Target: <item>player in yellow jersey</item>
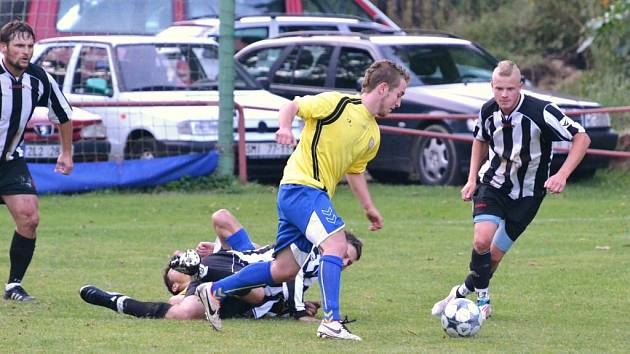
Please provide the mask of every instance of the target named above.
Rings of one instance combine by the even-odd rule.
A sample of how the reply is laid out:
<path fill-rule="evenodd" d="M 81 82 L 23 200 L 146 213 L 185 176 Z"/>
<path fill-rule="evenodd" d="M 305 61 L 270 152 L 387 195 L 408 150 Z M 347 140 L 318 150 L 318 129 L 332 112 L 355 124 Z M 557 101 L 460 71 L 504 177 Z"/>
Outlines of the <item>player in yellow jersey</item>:
<path fill-rule="evenodd" d="M 205 283 L 197 288 L 197 293 L 205 307 L 206 317 L 216 330 L 221 327 L 218 309 L 222 299 L 244 289 L 279 283 L 293 279 L 313 247 L 319 247 L 321 255 L 319 278 L 324 314 L 323 319 L 317 331 L 318 337 L 357 340 L 362 340 L 359 336 L 352 334 L 341 320 L 339 305 L 339 295 L 343 255 L 347 248 L 343 220 L 337 214 L 331 202 L 336 186 L 344 176 L 361 204 L 371 224 L 369 230 L 376 231 L 383 227 L 383 218 L 372 201 L 364 174 L 368 162 L 376 156 L 380 142 L 380 134 L 376 118 L 385 116 L 399 106 L 410 76 L 400 65 L 383 59 L 372 64 L 366 71 L 360 95 L 347 95 L 336 92 L 328 92 L 313 96 L 298 97 L 283 107 L 279 113 L 280 128 L 276 133 L 276 141 L 281 144 L 296 144 L 291 129 L 292 122 L 296 114 L 306 122 L 300 141 L 285 167 L 277 198 L 279 222 L 274 261 L 251 264 L 234 275 L 213 283 Z"/>

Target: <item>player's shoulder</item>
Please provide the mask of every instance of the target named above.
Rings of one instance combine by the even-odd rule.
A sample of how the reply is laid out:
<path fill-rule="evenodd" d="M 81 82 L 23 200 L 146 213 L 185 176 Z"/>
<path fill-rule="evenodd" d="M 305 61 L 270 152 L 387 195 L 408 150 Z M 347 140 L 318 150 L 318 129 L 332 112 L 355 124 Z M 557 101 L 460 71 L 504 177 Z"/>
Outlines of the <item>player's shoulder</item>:
<path fill-rule="evenodd" d="M 29 75 L 38 79 L 41 81 L 45 82 L 49 81 L 45 70 L 36 64 L 30 63 L 27 68 L 25 72 Z"/>

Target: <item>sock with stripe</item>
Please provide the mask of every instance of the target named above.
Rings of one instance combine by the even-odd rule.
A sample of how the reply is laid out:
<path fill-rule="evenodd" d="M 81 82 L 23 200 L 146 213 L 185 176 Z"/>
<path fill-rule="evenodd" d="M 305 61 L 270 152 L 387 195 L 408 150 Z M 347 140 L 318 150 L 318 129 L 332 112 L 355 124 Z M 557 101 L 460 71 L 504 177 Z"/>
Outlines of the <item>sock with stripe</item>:
<path fill-rule="evenodd" d="M 116 301 L 117 305 L 117 311 L 122 313 L 141 318 L 161 319 L 164 318 L 169 309 L 173 306 L 169 304 L 161 302 L 142 302 L 125 296 L 120 298 Z"/>
<path fill-rule="evenodd" d="M 239 251 L 243 251 L 252 250 L 256 248 L 251 241 L 245 229 L 242 228 L 230 236 L 226 238 L 226 241 L 230 246 L 233 250 Z"/>
<path fill-rule="evenodd" d="M 251 264 L 234 274 L 219 281 L 213 283 L 211 290 L 214 296 L 218 299 L 222 299 L 227 296 L 232 295 L 237 291 L 268 285 L 272 285 L 274 284 L 271 273 L 271 262 L 259 262 Z"/>
<path fill-rule="evenodd" d="M 341 319 L 339 302 L 341 274 L 343 263 L 342 259 L 340 257 L 329 255 L 325 255 L 320 258 L 320 264 L 318 278 L 322 297 L 323 315 L 323 319 L 328 321 L 332 320 L 336 321 Z"/>

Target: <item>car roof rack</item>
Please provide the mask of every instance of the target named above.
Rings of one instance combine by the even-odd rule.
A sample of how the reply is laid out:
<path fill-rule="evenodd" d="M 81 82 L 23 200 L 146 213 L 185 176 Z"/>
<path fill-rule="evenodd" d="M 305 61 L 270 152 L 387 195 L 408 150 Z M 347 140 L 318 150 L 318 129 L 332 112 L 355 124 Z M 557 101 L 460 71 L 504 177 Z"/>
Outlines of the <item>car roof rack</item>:
<path fill-rule="evenodd" d="M 368 39 L 375 33 L 353 32 L 336 31 L 326 30 L 309 30 L 307 31 L 301 31 L 285 32 L 269 38 L 277 38 L 290 37 L 301 36 L 305 37 L 320 36 L 348 36 L 359 37 L 362 39 Z"/>
<path fill-rule="evenodd" d="M 450 38 L 463 39 L 463 37 L 459 36 L 450 32 L 433 29 L 417 28 L 412 28 L 410 29 L 404 29 L 403 31 L 408 35 L 430 35 L 446 37 Z"/>
<path fill-rule="evenodd" d="M 269 17 L 274 18 L 282 16 L 293 17 L 325 17 L 336 18 L 355 19 L 364 22 L 373 22 L 377 23 L 382 24 L 378 22 L 368 18 L 349 14 L 335 14 L 314 12 L 302 13 L 269 12 L 271 13 L 257 14 L 251 14 L 245 15 L 235 16 L 235 20 L 239 20 L 243 18 L 254 17 Z M 220 15 L 216 14 L 208 14 L 204 15 L 201 15 L 178 21 L 177 22 L 187 21 L 191 20 L 208 19 L 218 19 Z"/>

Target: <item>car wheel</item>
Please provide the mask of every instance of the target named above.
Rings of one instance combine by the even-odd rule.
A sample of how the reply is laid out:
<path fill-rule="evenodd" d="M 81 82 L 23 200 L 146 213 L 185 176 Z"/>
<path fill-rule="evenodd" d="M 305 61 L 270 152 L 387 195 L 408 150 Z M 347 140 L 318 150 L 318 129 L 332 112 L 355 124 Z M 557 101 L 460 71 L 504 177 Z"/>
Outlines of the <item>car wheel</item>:
<path fill-rule="evenodd" d="M 419 137 L 414 144 L 414 149 L 412 153 L 414 164 L 415 172 L 422 184 L 429 185 L 451 185 L 461 183 L 462 175 L 459 169 L 460 159 L 457 155 L 454 140 L 429 137 Z M 442 133 L 450 133 L 443 125 L 431 125 L 424 129 L 426 131 Z"/>
<path fill-rule="evenodd" d="M 125 159 L 144 159 L 146 160 L 155 158 L 161 156 L 161 151 L 159 148 L 159 144 L 153 136 L 143 134 L 138 137 L 128 140 L 125 150 Z"/>

